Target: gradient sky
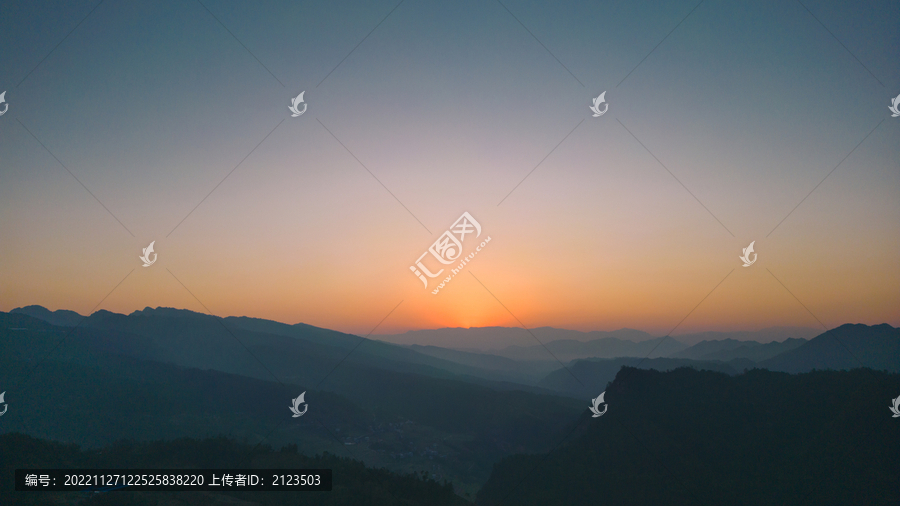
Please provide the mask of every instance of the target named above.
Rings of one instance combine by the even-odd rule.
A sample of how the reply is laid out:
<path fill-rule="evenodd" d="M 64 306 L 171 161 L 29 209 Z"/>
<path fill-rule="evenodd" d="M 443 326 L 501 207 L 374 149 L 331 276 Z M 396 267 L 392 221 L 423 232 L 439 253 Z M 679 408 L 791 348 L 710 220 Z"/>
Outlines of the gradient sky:
<path fill-rule="evenodd" d="M 0 93 L 5 89 L 9 110 L 0 120 L 0 311 L 33 304 L 87 314 L 96 308 L 120 312 L 163 306 L 304 323 L 365 335 L 423 328 L 494 325 L 604 330 L 631 327 L 654 333 L 752 329 L 781 325 L 830 328 L 845 323 L 900 324 L 900 118 L 889 117 L 891 98 L 900 94 L 900 3 L 890 0 L 867 2 L 706 0 L 688 0 L 584 3 L 403 1 L 373 2 L 221 2 L 145 2 L 108 0 L 88 16 L 97 2 L 4 2 L 0 9 Z M 492 242 L 436 296 L 408 268 L 465 210 L 477 219 Z M 587 107 L 604 90 L 610 111 L 594 119 Z M 303 90 L 308 111 L 292 119 L 286 107 Z M 137 256 L 153 240 L 159 261 L 145 269 Z M 759 260 L 747 269 L 737 257 L 752 240 Z"/>

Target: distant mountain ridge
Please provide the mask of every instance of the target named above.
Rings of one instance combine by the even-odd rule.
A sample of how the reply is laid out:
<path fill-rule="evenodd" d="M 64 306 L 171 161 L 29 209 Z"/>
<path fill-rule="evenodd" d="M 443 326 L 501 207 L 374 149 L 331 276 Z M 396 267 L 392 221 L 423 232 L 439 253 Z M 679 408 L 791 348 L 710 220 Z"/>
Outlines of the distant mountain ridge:
<path fill-rule="evenodd" d="M 583 342 L 590 342 L 608 338 L 613 338 L 634 343 L 655 340 L 660 338 L 644 331 L 627 328 L 611 331 L 593 331 L 587 332 L 549 327 L 540 327 L 527 330 L 517 327 L 474 327 L 470 328 L 447 328 L 416 330 L 400 334 L 386 334 L 370 336 L 374 339 L 395 344 L 408 345 L 436 346 L 479 353 L 499 354 L 498 351 L 513 346 L 528 347 L 560 340 Z M 688 346 L 704 341 L 732 339 L 740 341 L 755 341 L 759 343 L 780 342 L 790 338 L 810 339 L 820 334 L 820 330 L 803 327 L 782 327 L 766 328 L 754 331 L 731 331 L 727 332 L 713 331 L 681 334 L 668 337 Z"/>
<path fill-rule="evenodd" d="M 775 326 L 752 331 L 710 331 L 679 334 L 675 336 L 682 342 L 694 344 L 698 344 L 703 341 L 719 341 L 729 339 L 740 341 L 755 341 L 764 344 L 774 341 L 782 342 L 787 339 L 812 339 L 823 332 L 818 328 L 786 326 Z"/>
<path fill-rule="evenodd" d="M 900 372 L 900 329 L 884 324 L 870 326 L 862 324 L 845 324 L 820 335 L 799 347 L 758 363 L 758 367 L 781 372 L 796 373 L 809 371 L 815 369 L 847 370 L 862 367 L 891 372 Z"/>
<path fill-rule="evenodd" d="M 654 338 L 638 342 L 629 341 L 613 337 L 606 337 L 586 342 L 566 339 L 547 342 L 526 347 L 518 346 L 511 346 L 494 352 L 496 354 L 510 359 L 522 361 L 553 357 L 562 361 L 591 358 L 644 357 L 653 358 L 668 357 L 687 348 L 684 344 L 671 337 Z"/>
<path fill-rule="evenodd" d="M 537 384 L 542 387 L 571 397 L 584 399 L 593 397 L 605 389 L 607 384 L 612 381 L 623 367 L 629 367 L 666 372 L 681 368 L 719 372 L 734 376 L 754 367 L 754 363 L 747 359 L 735 359 L 728 362 L 718 361 L 703 361 L 690 359 L 662 358 L 639 359 L 633 357 L 629 358 L 575 360 L 568 364 L 566 369 L 559 369 L 550 373 Z"/>
<path fill-rule="evenodd" d="M 328 382 L 347 382 L 345 367 L 340 367 L 333 375 L 328 372 L 346 356 L 346 365 L 355 370 L 362 367 L 420 374 L 440 378 L 455 378 L 500 389 L 522 389 L 534 391 L 532 386 L 540 377 L 532 373 L 486 369 L 446 360 L 403 347 L 304 324 L 290 325 L 272 321 L 245 317 L 222 318 L 188 310 L 161 307 L 135 311 L 127 315 L 100 310 L 80 321 L 77 332 L 87 332 L 87 339 L 98 349 L 137 358 L 203 369 L 212 369 L 267 380 L 273 380 L 273 373 L 282 380 L 314 384 L 326 378 Z M 24 317 L 27 311 L 49 319 L 52 313 L 38 306 L 8 314 Z M 52 327 L 60 331 L 66 327 Z M 253 356 L 261 358 L 265 366 Z"/>
<path fill-rule="evenodd" d="M 537 362 L 557 359 L 564 362 L 570 360 L 596 358 L 636 357 L 645 358 L 682 358 L 707 361 L 712 360 L 729 361 L 735 359 L 749 359 L 755 362 L 771 358 L 781 353 L 797 348 L 807 341 L 802 338 L 787 338 L 780 342 L 773 341 L 762 344 L 756 341 L 743 341 L 729 338 L 715 341 L 702 341 L 690 347 L 673 336 L 643 339 L 637 342 L 615 337 L 604 337 L 588 341 L 568 339 L 548 340 L 537 340 L 522 329 L 533 344 L 509 346 L 499 349 L 479 352 L 472 349 L 463 350 L 441 347 L 445 351 L 443 356 L 451 360 L 453 355 L 449 350 L 456 350 L 463 353 L 500 357 L 521 362 Z M 650 335 L 640 332 L 644 338 Z M 738 333 L 738 335 L 748 335 L 748 333 Z M 707 335 L 715 333 L 703 333 Z"/>
<path fill-rule="evenodd" d="M 829 345 L 823 337 L 829 334 L 802 327 L 774 327 L 757 331 L 714 332 L 658 337 L 633 329 L 585 332 L 544 327 L 529 330 L 505 327 L 453 328 L 414 331 L 362 341 L 362 337 L 300 323 L 293 325 L 246 316 L 222 318 L 175 308 L 147 308 L 124 315 L 102 310 L 86 317 L 69 310 L 50 311 L 40 306 L 33 305 L 12 310 L 10 314 L 25 314 L 62 327 L 82 326 L 143 335 L 141 339 L 106 344 L 122 351 L 137 344 L 141 351 L 135 356 L 192 366 L 205 367 L 245 374 L 247 367 L 260 369 L 250 363 L 242 365 L 220 363 L 208 354 L 198 361 L 184 358 L 191 355 L 190 343 L 207 342 L 199 347 L 234 344 L 206 337 L 228 328 L 273 341 L 264 347 L 269 348 L 279 342 L 290 348 L 326 346 L 319 350 L 327 354 L 339 349 L 349 350 L 359 346 L 354 358 L 370 357 L 377 362 L 387 360 L 386 367 L 444 377 L 447 373 L 533 385 L 561 362 L 583 359 L 610 359 L 622 357 L 665 358 L 728 362 L 739 359 L 756 362 L 760 366 L 788 372 L 801 372 L 816 368 L 846 369 L 863 365 L 890 370 L 896 366 L 900 345 L 894 339 L 897 330 L 886 324 L 874 327 L 845 325 L 831 331 L 835 336 L 846 334 L 864 359 L 851 357 L 837 340 Z M 184 334 L 184 340 L 167 340 L 163 346 L 158 342 L 161 336 L 184 332 L 186 327 L 173 323 L 178 321 L 202 324 L 206 330 Z M 424 346 L 414 343 L 391 343 L 380 340 L 406 341 L 433 340 L 437 337 L 446 341 L 445 346 Z M 853 335 L 868 333 L 867 329 L 879 329 L 880 340 L 854 340 Z M 482 347 L 513 343 L 490 351 L 454 346 L 477 343 Z M 785 337 L 781 341 L 759 342 L 734 337 L 769 339 L 774 336 Z M 699 337 L 714 338 L 701 340 L 691 347 L 680 340 Z M 264 371 L 258 370 L 253 377 L 266 377 Z M 322 365 L 312 364 L 311 371 Z M 804 339 L 814 333 L 809 342 Z"/>
<path fill-rule="evenodd" d="M 11 314 L 24 314 L 44 321 L 53 325 L 64 327 L 73 327 L 79 324 L 85 317 L 73 311 L 67 310 L 62 310 L 51 311 L 39 305 L 32 305 L 18 308 L 16 308 L 10 311 Z"/>
<path fill-rule="evenodd" d="M 797 338 L 788 338 L 781 342 L 773 341 L 765 344 L 761 344 L 755 341 L 742 341 L 731 339 L 712 341 L 703 341 L 691 347 L 674 354 L 672 358 L 685 358 L 699 360 L 716 360 L 727 361 L 740 358 L 747 359 L 757 362 L 771 358 L 783 353 L 797 348 L 806 343 L 807 339 Z"/>
<path fill-rule="evenodd" d="M 404 345 L 429 345 L 479 353 L 489 352 L 493 353 L 511 346 L 526 346 L 539 345 L 535 338 L 543 343 L 561 340 L 568 340 L 585 342 L 609 337 L 638 343 L 656 338 L 650 334 L 639 330 L 625 328 L 613 331 L 596 331 L 586 332 L 548 327 L 540 327 L 527 330 L 517 327 L 473 327 L 471 328 L 447 328 L 416 330 L 400 334 L 387 334 L 370 336 L 381 341 Z"/>

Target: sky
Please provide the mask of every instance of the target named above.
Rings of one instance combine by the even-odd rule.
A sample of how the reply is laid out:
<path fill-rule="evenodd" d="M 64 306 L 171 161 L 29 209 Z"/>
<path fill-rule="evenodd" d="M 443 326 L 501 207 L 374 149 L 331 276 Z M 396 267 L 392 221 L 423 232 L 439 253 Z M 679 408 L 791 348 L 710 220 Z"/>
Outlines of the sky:
<path fill-rule="evenodd" d="M 900 4 L 887 0 L 869 2 L 693 0 L 581 2 L 445 2 L 420 0 L 360 2 L 110 1 L 101 2 L 4 2 L 0 9 L 0 88 L 9 107 L 0 124 L 0 311 L 33 304 L 87 314 L 102 309 L 123 313 L 159 306 L 304 323 L 362 335 L 441 327 L 548 326 L 586 331 L 636 328 L 658 335 L 785 326 L 829 328 L 848 323 L 900 325 L 900 117 L 890 117 L 891 99 L 900 95 Z M 442 264 L 428 250 L 466 211 L 482 229 L 460 242 L 465 256 L 491 238 L 436 294 L 436 287 L 460 263 Z M 422 281 L 410 269 L 424 252 L 423 266 L 442 275 Z M 287 108 L 302 91 L 307 110 L 295 118 Z M 604 91 L 606 113 L 594 118 L 589 106 Z M 157 261 L 145 268 L 139 256 L 152 241 Z M 744 268 L 740 255 L 753 241 L 756 261 Z"/>

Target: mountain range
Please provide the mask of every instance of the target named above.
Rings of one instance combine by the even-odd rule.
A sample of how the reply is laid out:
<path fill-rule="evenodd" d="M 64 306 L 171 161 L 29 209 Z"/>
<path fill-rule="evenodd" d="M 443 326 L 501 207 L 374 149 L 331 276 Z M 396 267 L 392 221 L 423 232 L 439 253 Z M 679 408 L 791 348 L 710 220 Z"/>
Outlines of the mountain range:
<path fill-rule="evenodd" d="M 757 369 L 737 376 L 682 367 L 666 373 L 623 367 L 605 390 L 605 415 L 595 418 L 586 410 L 571 425 L 569 436 L 549 453 L 511 455 L 497 463 L 490 478 L 477 495 L 478 506 L 516 505 L 521 506 L 613 504 L 657 505 L 740 504 L 892 505 L 900 503 L 900 461 L 895 454 L 900 443 L 900 431 L 888 408 L 890 399 L 900 393 L 900 375 L 863 369 L 848 371 L 819 371 L 793 375 Z"/>
<path fill-rule="evenodd" d="M 622 380 L 622 370 L 680 375 L 685 368 L 719 374 L 726 382 L 766 368 L 773 374 L 811 374 L 815 370 L 873 370 L 900 374 L 900 330 L 888 325 L 847 324 L 809 338 L 795 337 L 766 343 L 736 339 L 733 333 L 709 335 L 690 346 L 670 337 L 654 337 L 634 329 L 592 334 L 588 340 L 549 337 L 574 335 L 545 327 L 532 336 L 522 328 L 440 329 L 436 333 L 488 339 L 495 333 L 500 343 L 512 336 L 541 337 L 541 344 L 503 346 L 490 353 L 413 343 L 395 344 L 302 324 L 292 325 L 249 317 L 219 317 L 173 308 L 149 308 L 126 315 L 102 310 L 85 317 L 70 311 L 50 311 L 35 305 L 0 314 L 0 391 L 5 391 L 9 410 L 0 422 L 0 434 L 16 432 L 96 449 L 124 438 L 139 441 L 226 435 L 254 444 L 295 445 L 307 456 L 328 451 L 399 473 L 424 471 L 452 482 L 457 493 L 475 495 L 498 472 L 494 465 L 511 456 L 548 452 L 571 432 L 592 398 Z M 302 391 L 310 410 L 302 418 L 292 418 L 288 407 Z M 482 497 L 491 498 L 490 485 Z"/>
<path fill-rule="evenodd" d="M 410 331 L 400 334 L 386 334 L 371 336 L 375 339 L 396 344 L 407 345 L 415 344 L 435 346 L 479 353 L 488 353 L 505 356 L 502 349 L 512 347 L 531 347 L 555 341 L 566 341 L 589 342 L 610 338 L 633 343 L 655 340 L 662 336 L 655 336 L 643 331 L 625 328 L 612 331 L 594 331 L 586 332 L 548 327 L 530 329 L 502 327 L 474 327 L 472 328 L 446 328 Z M 765 343 L 793 338 L 810 339 L 821 333 L 820 330 L 803 327 L 772 327 L 754 331 L 747 331 L 686 333 L 667 337 L 686 347 L 705 341 L 716 341 L 728 339 Z"/>
<path fill-rule="evenodd" d="M 407 348 L 304 325 L 296 326 L 243 318 L 220 318 L 181 310 L 158 308 L 123 315 L 101 310 L 82 320 L 77 327 L 58 327 L 18 311 L 0 314 L 0 386 L 10 407 L 0 425 L 0 432 L 18 431 L 38 437 L 96 447 L 124 438 L 139 440 L 189 436 L 208 437 L 220 434 L 277 445 L 298 444 L 307 455 L 328 450 L 400 472 L 425 467 L 453 481 L 459 490 L 473 492 L 489 475 L 493 461 L 512 451 L 536 451 L 549 447 L 567 420 L 579 412 L 581 402 L 532 386 L 483 378 L 494 373 L 419 354 Z M 309 412 L 299 419 L 290 418 L 290 400 L 305 391 Z"/>

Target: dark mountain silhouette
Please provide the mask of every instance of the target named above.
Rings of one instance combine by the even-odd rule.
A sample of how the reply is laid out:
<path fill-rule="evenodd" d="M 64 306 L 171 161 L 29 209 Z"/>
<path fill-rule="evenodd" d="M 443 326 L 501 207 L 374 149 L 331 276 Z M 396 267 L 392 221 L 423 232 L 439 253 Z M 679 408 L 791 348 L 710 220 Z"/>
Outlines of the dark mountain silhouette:
<path fill-rule="evenodd" d="M 586 332 L 548 327 L 541 327 L 527 330 L 515 327 L 473 327 L 471 328 L 447 328 L 411 331 L 401 334 L 376 335 L 372 337 L 381 341 L 404 345 L 434 346 L 472 352 L 508 356 L 497 351 L 513 346 L 528 347 L 539 345 L 535 338 L 544 344 L 560 340 L 584 342 L 595 341 L 610 338 L 636 343 L 658 339 L 658 337 L 643 331 L 625 328 L 613 331 L 594 331 Z M 819 334 L 819 330 L 803 327 L 772 327 L 754 331 L 705 332 L 680 334 L 676 336 L 668 336 L 676 342 L 692 345 L 705 340 L 710 341 L 732 339 L 742 341 L 754 341 L 765 343 L 793 338 L 810 339 Z M 612 358 L 616 355 L 602 355 L 606 358 Z M 577 358 L 588 358 L 587 354 Z"/>
<path fill-rule="evenodd" d="M 14 309 L 9 313 L 20 314 L 24 314 L 44 321 L 56 326 L 67 327 L 73 327 L 79 324 L 85 317 L 73 311 L 67 310 L 61 310 L 51 311 L 39 305 L 32 305 Z"/>
<path fill-rule="evenodd" d="M 649 353 L 650 358 L 666 357 L 685 349 L 685 345 L 671 337 L 654 338 L 639 342 L 634 342 L 611 337 L 607 337 L 586 342 L 571 340 L 558 340 L 526 347 L 512 346 L 493 352 L 497 355 L 519 361 L 538 360 L 544 360 L 548 357 L 555 357 L 563 362 L 576 359 L 591 358 L 646 357 Z"/>
<path fill-rule="evenodd" d="M 815 369 L 847 370 L 863 367 L 900 373 L 900 329 L 884 324 L 870 326 L 862 324 L 846 324 L 822 334 L 799 347 L 770 359 L 759 362 L 759 367 L 777 371 L 793 373 L 809 371 Z"/>
<path fill-rule="evenodd" d="M 671 506 L 702 504 L 751 504 L 884 505 L 900 503 L 900 461 L 895 453 L 900 445 L 900 434 L 887 406 L 900 390 L 900 375 L 861 369 L 848 372 L 821 371 L 796 375 L 757 370 L 732 377 L 721 373 L 684 368 L 665 373 L 623 368 L 605 391 L 607 414 L 594 419 L 587 408 L 572 427 L 572 435 L 550 454 L 508 456 L 496 465 L 490 479 L 478 494 L 476 503 L 482 506 L 509 505 L 524 506 L 614 504 L 663 504 Z"/>
<path fill-rule="evenodd" d="M 440 359 L 403 347 L 307 325 L 289 325 L 244 317 L 222 318 L 185 310 L 167 308 L 147 309 L 124 315 L 101 310 L 88 317 L 80 326 L 96 330 L 97 346 L 133 357 L 204 369 L 213 369 L 268 380 L 275 378 L 307 384 L 315 384 L 327 377 L 326 382 L 335 382 L 331 388 L 339 389 L 348 379 L 348 372 L 356 367 L 415 373 L 437 377 L 463 379 L 500 388 L 513 388 L 502 383 L 510 380 L 510 375 Z M 345 357 L 347 362 L 330 374 Z"/>
<path fill-rule="evenodd" d="M 351 349 L 359 343 L 361 337 L 301 323 L 291 325 L 264 319 L 245 317 L 226 317 L 223 322 L 251 331 L 296 338 L 316 343 L 348 349 Z M 160 308 L 155 309 L 147 308 L 143 311 L 151 315 L 166 308 Z"/>
<path fill-rule="evenodd" d="M 514 368 L 492 368 L 469 361 L 446 360 L 434 353 L 421 353 L 417 350 L 304 324 L 289 325 L 268 320 L 246 317 L 219 318 L 187 310 L 168 308 L 146 308 L 126 316 L 101 310 L 87 318 L 77 317 L 82 326 L 114 333 L 115 337 L 107 337 L 100 346 L 119 353 L 192 367 L 216 369 L 270 380 L 273 376 L 252 361 L 246 351 L 239 353 L 242 344 L 257 343 L 268 350 L 279 349 L 281 364 L 290 359 L 298 359 L 287 379 L 303 381 L 313 381 L 326 375 L 326 362 L 308 363 L 330 353 L 333 363 L 353 349 L 352 360 L 372 366 L 444 377 L 452 376 L 502 389 L 523 388 L 506 382 L 533 384 L 550 370 L 551 366 L 538 367 L 536 372 L 532 364 L 520 364 Z M 57 320 L 51 312 L 40 306 L 16 309 L 16 314 L 29 314 L 44 321 Z M 206 352 L 213 347 L 220 347 L 220 352 L 214 355 Z M 295 371 L 301 368 L 310 374 L 298 377 Z M 202 357 L 194 354 L 199 350 Z"/>
<path fill-rule="evenodd" d="M 642 331 L 631 329 L 622 329 L 614 331 L 598 331 L 586 332 L 548 327 L 541 327 L 527 330 L 516 327 L 475 327 L 471 328 L 447 328 L 411 331 L 401 334 L 371 336 L 381 341 L 405 345 L 415 344 L 429 346 L 435 346 L 479 353 L 486 352 L 496 354 L 498 350 L 512 346 L 528 347 L 539 344 L 534 338 L 545 344 L 556 340 L 590 341 L 610 337 L 628 341 L 638 342 L 654 339 L 654 336 Z M 544 356 L 537 360 L 544 360 Z"/>
<path fill-rule="evenodd" d="M 549 374 L 539 382 L 538 386 L 575 398 L 584 399 L 595 397 L 606 388 L 607 384 L 612 381 L 623 366 L 666 371 L 687 367 L 699 370 L 717 371 L 730 375 L 735 375 L 756 365 L 747 359 L 736 359 L 729 362 L 715 361 L 699 361 L 687 359 L 658 358 L 652 359 L 628 358 L 617 358 L 615 359 L 592 359 L 576 360 L 568 364 L 567 368 L 561 368 Z"/>
<path fill-rule="evenodd" d="M 900 393 L 881 391 L 884 382 L 895 388 L 896 377 L 868 370 L 790 375 L 753 369 L 755 358 L 799 344 L 759 364 L 796 372 L 857 367 L 854 357 L 875 369 L 900 370 L 899 330 L 887 325 L 845 325 L 802 344 L 797 340 L 765 343 L 723 339 L 692 346 L 694 356 L 730 358 L 722 360 L 657 357 L 657 353 L 688 351 L 687 347 L 670 337 L 632 342 L 609 336 L 586 341 L 564 339 L 512 348 L 514 357 L 541 356 L 535 361 L 428 346 L 400 346 L 302 324 L 290 325 L 247 317 L 221 318 L 180 309 L 150 308 L 125 315 L 100 310 L 73 326 L 57 326 L 21 311 L 0 314 L 0 391 L 5 391 L 9 410 L 0 422 L 0 434 L 14 431 L 91 448 L 110 445 L 116 439 L 159 440 L 227 434 L 253 444 L 294 445 L 307 456 L 330 451 L 397 473 L 425 469 L 454 483 L 458 493 L 474 493 L 491 477 L 478 500 L 488 505 L 513 489 L 512 478 L 527 480 L 525 500 L 511 499 L 505 503 L 594 504 L 596 496 L 559 493 L 560 486 L 584 493 L 590 480 L 601 480 L 608 487 L 637 486 L 636 498 L 614 492 L 604 499 L 625 503 L 684 503 L 671 486 L 677 479 L 716 498 L 709 503 L 799 503 L 803 497 L 784 495 L 792 483 L 795 490 L 816 488 L 822 475 L 847 448 L 859 447 L 864 454 L 847 456 L 849 462 L 881 462 L 885 457 L 870 444 L 896 443 L 841 433 L 872 426 L 855 413 L 876 401 L 889 420 L 888 401 Z M 610 413 L 592 420 L 585 410 L 590 400 L 605 390 Z M 289 401 L 305 390 L 310 412 L 298 419 L 290 418 Z M 529 473 L 544 459 L 551 466 L 546 492 Z M 773 494 L 748 491 L 747 480 L 774 481 Z M 849 488 L 858 484 L 859 469 L 839 470 Z M 658 445 L 662 455 L 655 465 L 637 457 Z M 572 449 L 574 443 L 601 447 L 604 451 L 588 455 Z M 621 422 L 592 437 L 591 427 L 610 420 Z M 801 442 L 822 446 L 820 453 L 802 454 Z M 671 478 L 664 468 L 683 470 L 696 474 Z M 51 319 L 57 313 L 30 307 L 27 311 Z M 769 458 L 776 472 L 752 466 Z M 604 468 L 608 452 L 622 469 Z M 837 492 L 832 503 L 847 504 L 845 493 Z M 567 360 L 606 353 L 619 357 Z M 881 476 L 866 469 L 878 489 Z M 861 495 L 878 503 L 884 495 Z M 621 370 L 645 379 L 632 381 Z M 566 362 L 567 371 L 547 351 Z M 821 425 L 821 419 L 832 420 L 834 427 Z M 730 496 L 732 488 L 745 496 Z M 562 441 L 564 446 L 544 455 Z"/>
<path fill-rule="evenodd" d="M 280 377 L 281 382 L 218 370 L 218 366 L 240 369 L 254 363 L 225 355 L 222 337 L 234 340 L 213 317 L 183 313 L 175 315 L 134 317 L 98 312 L 91 323 L 74 328 L 57 327 L 23 314 L 0 313 L 0 383 L 11 409 L 0 423 L 0 432 L 19 431 L 36 436 L 89 446 L 106 445 L 119 438 L 205 437 L 220 433 L 271 443 L 300 442 L 305 452 L 346 451 L 372 465 L 399 470 L 425 463 L 439 467 L 443 475 L 471 492 L 487 478 L 493 462 L 512 451 L 538 451 L 548 448 L 565 424 L 580 411 L 579 402 L 553 395 L 540 395 L 510 388 L 490 388 L 452 378 L 452 374 L 439 370 L 447 379 L 411 373 L 403 363 L 395 369 L 388 368 L 392 361 L 362 356 L 373 363 L 347 358 L 322 385 Z M 264 362 L 280 354 L 289 357 L 299 349 L 310 355 L 301 363 L 313 367 L 317 360 L 324 375 L 346 356 L 347 350 L 311 343 L 304 340 L 232 329 Z M 290 400 L 305 390 L 310 412 L 300 419 L 290 418 Z M 174 364 L 137 356 L 176 360 Z M 204 370 L 186 363 L 205 364 Z M 231 353 L 247 355 L 241 348 Z M 276 363 L 270 370 L 281 372 Z"/>
<path fill-rule="evenodd" d="M 486 356 L 481 359 L 472 357 L 468 360 L 458 360 L 465 352 L 451 353 L 455 350 L 437 351 L 442 349 L 426 349 L 414 346 L 400 346 L 371 339 L 364 340 L 365 354 L 390 360 L 433 367 L 456 374 L 462 377 L 487 379 L 501 382 L 534 383 L 536 379 L 533 364 L 506 364 L 508 367 L 499 367 Z M 292 337 L 330 346 L 352 349 L 360 343 L 361 337 L 303 324 L 289 325 L 262 319 L 243 317 L 226 317 L 224 323 L 248 330 L 282 336 Z M 492 386 L 499 388 L 511 388 L 495 382 Z M 546 366 L 541 369 L 545 373 L 553 368 Z"/>
<path fill-rule="evenodd" d="M 748 359 L 757 362 L 771 358 L 790 350 L 797 348 L 807 342 L 805 339 L 789 338 L 781 342 L 774 341 L 764 344 L 754 341 L 740 341 L 733 339 L 728 339 L 713 341 L 703 341 L 673 355 L 673 358 L 686 358 L 698 360 L 717 360 L 726 361 L 738 358 Z"/>
<path fill-rule="evenodd" d="M 493 380 L 532 383 L 539 370 L 542 376 L 555 360 L 546 349 L 562 361 L 584 358 L 644 357 L 658 342 L 663 341 L 651 357 L 688 358 L 698 360 L 730 360 L 736 358 L 748 358 L 755 361 L 765 360 L 798 346 L 800 342 L 793 338 L 778 344 L 768 343 L 763 349 L 753 338 L 766 340 L 786 335 L 801 335 L 814 336 L 814 330 L 800 327 L 774 327 L 757 331 L 709 332 L 682 335 L 675 338 L 655 338 L 648 333 L 632 329 L 584 332 L 544 327 L 527 331 L 520 328 L 485 327 L 468 329 L 454 328 L 414 331 L 396 335 L 380 335 L 366 342 L 367 354 L 407 363 L 433 366 L 462 375 Z M 292 325 L 252 317 L 227 317 L 222 320 L 226 327 L 279 336 L 297 338 L 310 342 L 351 350 L 362 339 L 357 336 L 300 323 Z M 75 326 L 85 317 L 66 310 L 50 311 L 39 305 L 13 309 L 12 313 L 26 314 L 58 326 Z M 129 317 L 195 318 L 204 315 L 187 310 L 168 308 L 147 308 L 131 313 Z M 465 344 L 485 346 L 496 350 L 492 354 L 479 351 L 461 351 Z M 695 341 L 702 337 L 712 338 L 687 348 L 679 340 Z M 398 347 L 385 343 L 400 343 L 418 353 L 405 353 Z M 421 346 L 418 342 L 439 341 L 441 346 Z M 516 361 L 502 363 L 491 357 L 507 358 Z M 424 355 L 444 360 L 439 362 L 427 360 Z M 534 341 L 536 336 L 547 348 Z M 500 347 L 504 342 L 517 344 Z M 451 364 L 467 366 L 459 369 Z M 84 323 L 94 324 L 93 320 Z"/>
<path fill-rule="evenodd" d="M 705 340 L 698 343 L 675 354 L 671 358 L 679 358 L 700 359 L 707 354 L 733 350 L 745 346 L 759 346 L 758 342 L 741 341 L 729 338 L 720 340 Z"/>
<path fill-rule="evenodd" d="M 679 341 L 693 345 L 705 341 L 719 341 L 731 339 L 739 341 L 755 341 L 763 344 L 775 341 L 781 342 L 787 339 L 811 339 L 821 333 L 821 329 L 808 327 L 776 326 L 750 331 L 711 331 L 679 334 L 675 336 Z"/>
<path fill-rule="evenodd" d="M 670 336 L 665 338 L 650 338 L 637 342 L 611 337 L 606 337 L 588 341 L 561 339 L 528 346 L 512 346 L 487 352 L 466 352 L 444 348 L 409 346 L 418 351 L 452 361 L 471 365 L 482 364 L 486 367 L 496 366 L 505 367 L 494 358 L 492 362 L 484 359 L 476 359 L 473 354 L 509 359 L 519 363 L 539 363 L 551 360 L 555 357 L 561 361 L 592 358 L 641 357 L 659 358 L 666 357 L 699 360 L 716 360 L 749 359 L 755 361 L 765 360 L 800 346 L 807 341 L 799 338 L 788 338 L 781 342 L 773 341 L 765 343 L 728 338 L 710 341 L 702 341 L 690 347 Z M 739 335 L 752 333 L 710 333 L 702 335 Z"/>
<path fill-rule="evenodd" d="M 900 372 L 900 330 L 885 324 L 873 326 L 847 324 L 809 341 L 794 340 L 781 343 L 754 344 L 733 340 L 702 342 L 677 354 L 698 357 L 710 357 L 704 360 L 681 358 L 649 358 L 586 359 L 572 361 L 567 367 L 557 369 L 538 382 L 537 386 L 574 397 L 596 396 L 595 390 L 612 380 L 621 366 L 667 371 L 682 367 L 721 372 L 732 375 L 757 367 L 777 371 L 795 373 L 809 372 L 817 369 L 848 370 L 863 366 L 891 372 Z M 745 356 L 764 356 L 785 347 L 789 350 L 769 359 L 756 362 Z"/>
<path fill-rule="evenodd" d="M 0 391 L 6 391 L 5 399 L 10 406 L 0 425 L 0 432 L 19 430 L 38 436 L 90 446 L 104 445 L 120 438 L 147 439 L 193 436 L 202 437 L 223 433 L 260 439 L 266 428 L 286 419 L 290 399 L 308 388 L 209 370 L 204 371 L 130 357 L 95 347 L 91 329 L 58 328 L 24 315 L 0 313 L 0 347 L 4 352 L 0 359 Z M 317 405 L 314 416 L 292 422 L 284 429 L 308 431 L 308 437 L 317 440 L 313 447 L 335 445 L 327 433 L 309 421 L 317 418 L 333 426 L 345 426 L 371 415 L 337 394 L 309 389 L 306 400 Z M 7 331 L 9 325 L 27 326 L 28 331 Z M 284 431 L 273 436 L 284 438 Z"/>

